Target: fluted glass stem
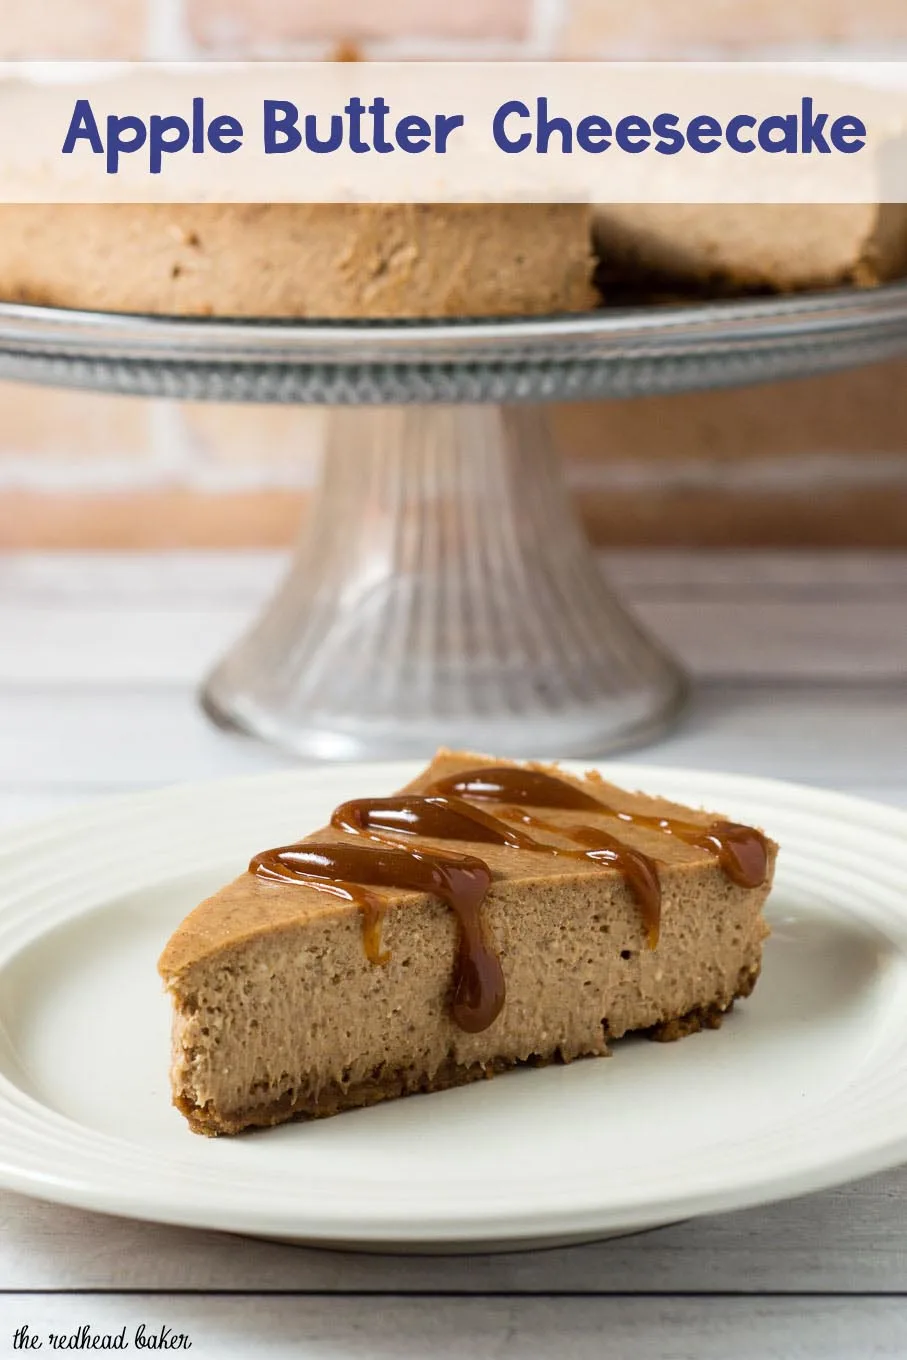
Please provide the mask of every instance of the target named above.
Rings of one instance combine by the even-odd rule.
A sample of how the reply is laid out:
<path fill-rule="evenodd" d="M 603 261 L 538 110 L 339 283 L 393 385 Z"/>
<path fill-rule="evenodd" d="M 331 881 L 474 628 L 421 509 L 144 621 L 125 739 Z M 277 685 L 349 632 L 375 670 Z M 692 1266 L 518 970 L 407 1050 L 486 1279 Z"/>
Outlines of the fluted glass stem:
<path fill-rule="evenodd" d="M 343 407 L 330 413 L 322 480 L 308 512 L 294 565 L 266 611 L 210 677 L 203 698 L 216 719 L 308 756 L 337 759 L 428 755 L 437 745 L 468 746 L 502 754 L 591 755 L 645 739 L 676 709 L 684 687 L 679 672 L 610 595 L 574 513 L 548 435 L 543 407 L 455 406 Z"/>

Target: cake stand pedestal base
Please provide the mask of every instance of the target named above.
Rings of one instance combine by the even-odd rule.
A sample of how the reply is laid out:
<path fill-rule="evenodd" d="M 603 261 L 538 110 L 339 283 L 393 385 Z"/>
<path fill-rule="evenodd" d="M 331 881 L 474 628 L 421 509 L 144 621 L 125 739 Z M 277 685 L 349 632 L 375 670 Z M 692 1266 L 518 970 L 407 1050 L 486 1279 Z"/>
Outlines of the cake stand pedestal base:
<path fill-rule="evenodd" d="M 541 407 L 457 404 L 335 408 L 330 413 L 322 479 L 312 501 L 293 565 L 260 619 L 217 667 L 202 691 L 205 708 L 218 723 L 256 735 L 306 757 L 333 759 L 425 757 L 441 744 L 509 755 L 595 756 L 649 738 L 676 714 L 686 689 L 679 669 L 637 625 L 609 591 L 571 505 Z"/>

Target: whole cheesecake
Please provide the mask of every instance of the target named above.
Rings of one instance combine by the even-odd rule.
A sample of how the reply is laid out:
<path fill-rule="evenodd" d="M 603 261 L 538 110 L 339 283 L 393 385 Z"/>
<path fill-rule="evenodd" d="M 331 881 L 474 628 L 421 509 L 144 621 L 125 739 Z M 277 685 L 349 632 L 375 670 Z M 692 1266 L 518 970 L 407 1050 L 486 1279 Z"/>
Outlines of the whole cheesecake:
<path fill-rule="evenodd" d="M 179 315 L 353 319 L 506 316 L 581 311 L 595 306 L 590 209 L 578 204 L 328 205 L 76 205 L 0 205 L 0 296 L 2 300 L 77 309 Z"/>
<path fill-rule="evenodd" d="M 621 303 L 672 292 L 712 296 L 877 284 L 907 273 L 907 208 L 901 205 L 781 205 L 613 204 L 593 209 L 577 204 L 8 205 L 0 205 L 0 300 L 86 310 L 196 316 L 334 319 L 391 319 L 540 315 L 586 311 L 605 301 Z"/>
<path fill-rule="evenodd" d="M 172 1097 L 194 1131 L 212 1135 L 332 1114 L 385 1099 L 459 1085 L 514 1067 L 608 1054 L 610 1041 L 635 1030 L 667 1040 L 719 1023 L 736 998 L 750 994 L 759 973 L 766 928 L 761 909 L 770 889 L 777 847 L 758 830 L 654 797 L 619 790 L 592 774 L 579 780 L 552 766 L 520 765 L 465 753 L 441 752 L 419 778 L 395 796 L 353 800 L 336 809 L 329 827 L 295 844 L 260 853 L 241 877 L 204 902 L 179 925 L 158 964 L 173 1004 Z"/>

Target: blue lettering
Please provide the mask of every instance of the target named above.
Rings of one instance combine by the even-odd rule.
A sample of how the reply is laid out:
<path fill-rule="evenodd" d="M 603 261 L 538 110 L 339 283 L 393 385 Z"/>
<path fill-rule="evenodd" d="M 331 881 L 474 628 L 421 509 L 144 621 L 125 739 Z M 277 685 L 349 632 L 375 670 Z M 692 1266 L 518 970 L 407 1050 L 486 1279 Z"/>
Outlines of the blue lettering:
<path fill-rule="evenodd" d="M 361 120 L 366 107 L 358 97 L 353 97 L 345 107 L 344 112 L 349 117 L 349 141 L 351 151 L 355 154 L 363 154 L 370 151 L 370 145 L 361 136 Z M 320 144 L 309 149 L 321 150 Z M 305 122 L 308 129 L 308 117 Z M 329 146 L 327 149 L 336 149 Z M 333 134 L 333 121 L 332 123 L 332 136 Z M 315 124 L 313 117 L 313 129 Z"/>
<path fill-rule="evenodd" d="M 638 154 L 648 149 L 651 129 L 647 121 L 638 116 L 631 115 L 621 119 L 618 123 L 616 128 L 615 137 L 618 147 L 629 154 Z"/>
<path fill-rule="evenodd" d="M 150 119 L 149 144 L 149 168 L 151 174 L 161 174 L 164 154 L 176 154 L 190 143 L 190 127 L 185 120 L 176 116 L 163 117 L 153 114 Z M 168 137 L 167 133 L 175 133 L 174 137 Z"/>
<path fill-rule="evenodd" d="M 394 151 L 393 143 L 387 140 L 385 133 L 385 121 L 390 109 L 386 101 L 378 96 L 368 108 L 368 112 L 371 116 L 373 121 L 373 142 L 374 150 L 380 154 L 388 154 Z"/>
<path fill-rule="evenodd" d="M 147 134 L 145 126 L 141 119 L 131 116 L 119 117 L 111 115 L 106 119 L 107 135 L 107 148 L 106 169 L 108 174 L 117 174 L 119 167 L 120 154 L 132 154 L 143 147 L 147 139 Z M 132 136 L 124 140 L 123 133 L 131 133 Z"/>
<path fill-rule="evenodd" d="M 549 116 L 547 98 L 543 96 L 537 100 L 537 154 L 548 154 L 550 137 L 555 133 L 559 134 L 561 138 L 561 154 L 572 154 L 572 145 L 573 137 L 572 126 L 568 120 L 559 116 Z"/>
<path fill-rule="evenodd" d="M 103 154 L 103 143 L 90 102 L 86 99 L 78 99 L 75 104 L 73 114 L 62 149 L 62 153 L 68 155 L 72 154 L 78 141 L 83 139 L 87 140 L 94 154 Z"/>
<path fill-rule="evenodd" d="M 709 154 L 719 149 L 721 142 L 722 126 L 715 118 L 707 115 L 700 115 L 690 121 L 687 128 L 687 141 L 693 151 L 703 154 Z"/>
<path fill-rule="evenodd" d="M 531 133 L 523 132 L 514 138 L 508 135 L 505 124 L 512 115 L 522 119 L 530 116 L 530 109 L 520 101 L 513 100 L 502 104 L 496 112 L 493 120 L 492 133 L 495 144 L 507 154 L 519 154 L 531 145 Z"/>
<path fill-rule="evenodd" d="M 685 145 L 685 137 L 678 127 L 678 115 L 662 113 L 657 115 L 653 121 L 653 132 L 659 139 L 655 144 L 655 151 L 664 155 L 671 155 L 679 153 Z"/>
<path fill-rule="evenodd" d="M 296 105 L 287 101 L 271 100 L 265 99 L 264 104 L 264 151 L 266 155 L 275 154 L 283 154 L 297 150 L 301 144 L 302 138 L 297 126 L 299 113 Z"/>
<path fill-rule="evenodd" d="M 396 126 L 396 140 L 401 150 L 410 154 L 417 154 L 423 152 L 430 146 L 431 134 L 431 125 L 423 118 L 416 115 L 411 115 L 401 119 Z"/>
<path fill-rule="evenodd" d="M 853 154 L 865 148 L 867 132 L 865 125 L 860 119 L 850 116 L 842 116 L 835 120 L 830 130 L 830 137 L 835 149 L 844 154 Z"/>
<path fill-rule="evenodd" d="M 775 115 L 765 118 L 759 126 L 758 133 L 759 146 L 766 152 L 773 154 L 779 153 L 796 154 L 798 150 L 797 125 L 797 118 L 795 114 Z M 772 133 L 781 133 L 780 138 L 773 137 Z"/>
<path fill-rule="evenodd" d="M 814 148 L 821 154 L 830 154 L 831 149 L 824 137 L 824 128 L 829 116 L 825 112 L 815 116 L 813 112 L 813 99 L 806 96 L 802 101 L 801 134 L 801 150 L 806 154 L 811 154 Z"/>
<path fill-rule="evenodd" d="M 307 114 L 304 119 L 305 139 L 306 148 L 316 154 L 328 154 L 337 150 L 343 144 L 343 121 L 341 115 L 335 114 L 330 116 L 330 133 L 326 139 L 320 139 L 317 130 L 317 117 L 313 114 Z"/>
<path fill-rule="evenodd" d="M 582 151 L 593 154 L 599 153 L 607 149 L 611 144 L 612 129 L 610 123 L 601 116 L 591 115 L 582 119 L 576 127 L 576 139 L 577 145 Z"/>
<path fill-rule="evenodd" d="M 740 135 L 742 130 L 746 128 L 752 129 L 756 127 L 757 120 L 753 115 L 740 114 L 732 118 L 727 125 L 726 134 L 727 145 L 734 151 L 743 154 L 747 154 L 755 151 L 756 147 L 752 140 L 744 140 Z"/>
<path fill-rule="evenodd" d="M 203 154 L 205 149 L 204 100 L 198 96 L 192 99 L 192 154 Z"/>
<path fill-rule="evenodd" d="M 242 125 L 236 118 L 228 115 L 222 115 L 212 119 L 208 133 L 208 140 L 213 150 L 221 154 L 230 154 L 238 150 L 241 146 L 244 133 Z"/>
<path fill-rule="evenodd" d="M 438 114 L 435 118 L 435 148 L 438 154 L 447 154 L 447 142 L 450 136 L 455 129 L 464 125 L 465 119 L 463 115 L 450 115 Z"/>

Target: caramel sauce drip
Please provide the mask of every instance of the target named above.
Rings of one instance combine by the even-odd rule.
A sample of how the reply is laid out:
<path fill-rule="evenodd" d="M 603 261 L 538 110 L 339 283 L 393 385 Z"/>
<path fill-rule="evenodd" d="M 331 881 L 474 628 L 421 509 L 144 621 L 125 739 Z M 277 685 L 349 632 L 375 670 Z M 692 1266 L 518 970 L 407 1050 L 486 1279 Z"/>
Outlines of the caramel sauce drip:
<path fill-rule="evenodd" d="M 451 1015 L 458 1027 L 471 1034 L 486 1029 L 496 1019 L 504 1004 L 505 986 L 501 963 L 487 936 L 481 908 L 493 875 L 487 865 L 476 857 L 441 851 L 327 842 L 304 842 L 259 854 L 251 860 L 250 871 L 265 877 L 295 881 L 361 905 L 376 901 L 365 885 L 420 891 L 437 896 L 452 910 L 458 922 L 459 941 Z"/>
<path fill-rule="evenodd" d="M 368 961 L 375 966 L 384 966 L 390 961 L 390 954 L 381 948 L 381 932 L 385 909 L 381 899 L 362 885 L 327 877 L 316 878 L 310 866 L 302 872 L 295 872 L 293 866 L 296 856 L 305 849 L 305 843 L 260 852 L 249 864 L 249 871 L 261 877 L 288 881 L 305 882 L 328 894 L 353 903 L 360 909 L 362 920 L 363 947 Z"/>
<path fill-rule="evenodd" d="M 478 768 L 447 777 L 432 784 L 429 792 L 453 795 L 479 801 L 544 808 L 593 811 L 600 815 L 613 817 L 627 824 L 656 830 L 714 854 L 726 876 L 738 886 L 753 890 L 764 883 L 768 865 L 767 843 L 762 833 L 754 828 L 726 821 L 717 821 L 706 827 L 673 818 L 621 811 L 564 780 L 540 771 L 503 766 Z"/>
<path fill-rule="evenodd" d="M 508 826 L 501 820 L 455 796 L 427 795 L 401 795 L 382 799 L 357 799 L 341 804 L 332 814 L 331 825 L 341 831 L 366 836 L 378 844 L 396 844 L 375 833 L 383 831 L 395 834 L 416 835 L 424 838 L 492 843 L 522 849 L 537 850 L 546 848 L 526 834 Z"/>
<path fill-rule="evenodd" d="M 714 853 L 730 880 L 750 889 L 763 883 L 768 865 L 765 838 L 752 828 L 721 821 L 705 827 L 672 819 L 621 812 L 568 782 L 543 772 L 510 767 L 488 767 L 465 772 L 435 782 L 424 794 L 347 801 L 334 811 L 330 824 L 348 839 L 337 842 L 304 842 L 263 852 L 252 859 L 249 871 L 265 878 L 297 882 L 358 905 L 362 915 L 364 947 L 369 961 L 383 966 L 391 957 L 380 948 L 384 904 L 370 887 L 406 889 L 436 895 L 454 914 L 459 929 L 451 1015 L 458 1027 L 473 1034 L 487 1028 L 499 1015 L 506 995 L 502 967 L 486 932 L 482 908 L 493 874 L 484 860 L 431 846 L 404 848 L 395 837 L 417 836 L 429 840 L 486 843 L 554 856 L 583 859 L 620 871 L 641 910 L 650 948 L 657 944 L 661 907 L 661 889 L 656 862 L 600 828 L 581 824 L 562 826 L 525 811 L 526 807 L 586 811 L 661 831 Z M 539 840 L 466 800 L 504 804 L 503 816 L 566 839 L 578 848 L 571 849 Z"/>
<path fill-rule="evenodd" d="M 569 782 L 541 771 L 516 767 L 485 767 L 465 771 L 434 781 L 426 792 L 430 794 L 452 795 L 473 800 L 509 804 L 522 804 L 538 808 L 543 808 L 608 812 L 606 805 Z"/>
<path fill-rule="evenodd" d="M 519 808 L 508 808 L 504 809 L 504 816 L 511 816 L 534 828 L 559 835 L 584 849 L 574 851 L 548 846 L 538 847 L 556 855 L 573 858 L 581 858 L 615 869 L 621 873 L 640 910 L 649 948 L 656 949 L 659 937 L 661 916 L 661 887 L 657 864 L 648 856 L 598 828 L 582 825 L 564 826 L 544 820 Z"/>
<path fill-rule="evenodd" d="M 336 809 L 330 822 L 339 830 L 367 835 L 378 844 L 394 844 L 375 834 L 383 830 L 397 834 L 411 834 L 431 839 L 486 842 L 558 857 L 583 859 L 615 869 L 622 873 L 641 911 L 650 947 L 656 947 L 660 922 L 661 892 L 657 867 L 651 859 L 604 832 L 591 827 L 562 827 L 517 813 L 523 821 L 539 829 L 558 834 L 584 848 L 572 850 L 543 842 L 516 829 L 456 795 L 429 794 L 425 796 L 406 795 L 380 800 L 353 800 Z"/>

